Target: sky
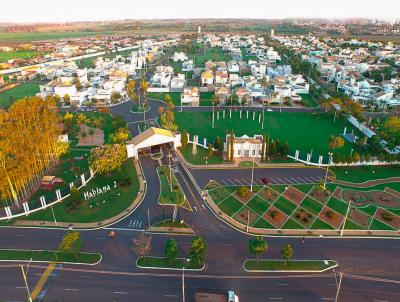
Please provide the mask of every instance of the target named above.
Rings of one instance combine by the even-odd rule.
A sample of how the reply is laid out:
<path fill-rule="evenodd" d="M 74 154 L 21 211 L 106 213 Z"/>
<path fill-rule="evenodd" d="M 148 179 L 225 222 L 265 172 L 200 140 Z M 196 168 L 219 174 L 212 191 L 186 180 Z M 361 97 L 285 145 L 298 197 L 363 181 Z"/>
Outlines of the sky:
<path fill-rule="evenodd" d="M 375 18 L 396 20 L 400 18 L 400 0 L 285 0 L 281 1 L 271 0 L 169 0 L 150 0 L 146 1 L 130 0 L 66 0 L 62 1 L 52 0 L 2 0 L 0 6 L 0 22 L 51 22 L 84 21 L 118 20 L 127 19 L 142 19 L 191 18 L 252 18 L 257 19 L 308 18 L 316 17 L 321 18 L 336 18 L 359 17 Z"/>

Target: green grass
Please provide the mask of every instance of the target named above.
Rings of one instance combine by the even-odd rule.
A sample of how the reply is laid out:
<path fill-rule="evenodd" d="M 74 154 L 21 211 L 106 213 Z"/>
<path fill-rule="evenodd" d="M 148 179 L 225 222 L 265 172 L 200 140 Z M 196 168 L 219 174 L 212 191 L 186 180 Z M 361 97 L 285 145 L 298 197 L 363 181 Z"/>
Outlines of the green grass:
<path fill-rule="evenodd" d="M 289 216 L 292 214 L 295 209 L 296 209 L 297 205 L 296 205 L 287 199 L 282 196 L 273 204 L 273 205 L 280 210 Z"/>
<path fill-rule="evenodd" d="M 35 51 L 11 51 L 7 52 L 0 52 L 0 62 L 5 62 L 9 60 L 16 59 L 28 59 L 36 57 L 42 55 L 44 55 L 44 53 Z M 0 35 L 1 37 L 1 32 Z"/>
<path fill-rule="evenodd" d="M 171 190 L 171 186 L 168 180 L 169 175 L 170 171 L 168 166 L 162 166 L 157 169 L 160 178 L 161 186 L 161 192 L 159 202 L 161 204 L 181 204 L 184 200 L 184 195 L 182 190 L 176 178 L 173 173 L 171 173 L 172 177 L 172 192 Z"/>
<path fill-rule="evenodd" d="M 315 100 L 313 96 L 309 94 L 299 94 L 302 99 L 302 104 L 306 107 L 317 107 L 318 105 L 318 104 Z"/>
<path fill-rule="evenodd" d="M 301 205 L 302 207 L 310 212 L 315 215 L 318 215 L 321 210 L 322 210 L 323 206 L 317 201 L 308 197 L 307 197 L 302 201 Z"/>
<path fill-rule="evenodd" d="M 206 163 L 206 157 L 207 159 L 207 164 L 220 164 L 224 162 L 221 156 L 217 154 L 214 153 L 212 157 L 208 158 L 208 150 L 199 146 L 197 146 L 197 153 L 194 157 L 192 153 L 193 145 L 191 144 L 186 145 L 188 146 L 182 147 L 181 146 L 180 151 L 188 163 L 195 165 L 205 165 Z"/>
<path fill-rule="evenodd" d="M 377 207 L 374 205 L 368 205 L 364 207 L 355 207 L 359 210 L 363 212 L 372 217 L 373 217 L 376 211 Z"/>
<path fill-rule="evenodd" d="M 12 103 L 24 97 L 33 96 L 40 91 L 39 89 L 39 85 L 36 83 L 23 83 L 13 88 L 0 93 L 0 108 L 5 108 L 9 107 Z"/>
<path fill-rule="evenodd" d="M 267 229 L 275 229 L 275 227 L 265 220 L 266 219 L 260 218 L 259 220 L 255 222 L 253 226 L 254 228 Z"/>
<path fill-rule="evenodd" d="M 357 183 L 364 182 L 369 180 L 378 179 L 383 179 L 391 177 L 398 177 L 400 174 L 400 169 L 398 166 L 376 167 L 366 167 L 347 167 L 335 168 L 331 170 L 336 174 L 336 179 L 341 180 Z"/>
<path fill-rule="evenodd" d="M 302 192 L 306 194 L 312 189 L 314 185 L 312 184 L 306 184 L 302 185 L 293 185 L 291 186 Z"/>
<path fill-rule="evenodd" d="M 150 99 L 155 99 L 163 101 L 165 101 L 165 96 L 168 95 L 172 98 L 172 102 L 173 102 L 175 106 L 180 106 L 181 102 L 181 93 L 179 92 L 157 93 L 159 92 L 150 92 L 145 96 Z"/>
<path fill-rule="evenodd" d="M 358 224 L 349 219 L 347 219 L 345 225 L 345 229 L 348 230 L 363 230 L 364 228 Z"/>
<path fill-rule="evenodd" d="M 81 37 L 87 36 L 106 35 L 112 34 L 117 32 L 109 31 L 62 31 L 58 32 L 54 31 L 54 32 L 24 32 L 15 33 L 9 32 L 0 32 L 0 41 L 19 41 L 23 42 L 39 40 L 49 40 L 66 38 Z"/>
<path fill-rule="evenodd" d="M 283 226 L 282 228 L 285 229 L 304 229 L 305 227 L 298 223 L 294 220 L 293 219 L 289 219 Z"/>
<path fill-rule="evenodd" d="M 143 256 L 144 257 L 139 257 L 137 260 L 137 265 L 143 268 L 150 268 L 155 267 L 160 268 L 181 269 L 184 267 L 187 269 L 201 269 L 201 267 L 193 267 L 193 265 L 191 262 L 187 262 L 186 259 L 178 258 L 171 261 L 165 257 Z"/>
<path fill-rule="evenodd" d="M 292 270 L 311 271 L 309 272 L 316 271 L 320 271 L 336 265 L 336 261 L 328 261 L 328 265 L 324 264 L 324 260 L 288 260 L 286 266 L 284 260 L 265 259 L 259 260 L 258 267 L 256 260 L 251 259 L 245 261 L 244 266 L 247 270 L 253 270 L 288 271 Z"/>
<path fill-rule="evenodd" d="M 191 227 L 184 223 L 181 223 L 181 221 L 174 221 L 170 219 L 166 219 L 166 220 L 158 222 L 152 225 L 152 227 L 165 227 L 182 228 L 189 228 Z"/>
<path fill-rule="evenodd" d="M 344 127 L 347 126 L 348 132 L 354 129 L 343 119 L 337 120 L 335 124 L 324 114 L 301 113 L 297 112 L 288 113 L 270 112 L 266 115 L 264 129 L 268 130 L 262 130 L 258 120 L 253 121 L 249 112 L 249 119 L 246 118 L 246 111 L 244 111 L 241 120 L 239 112 L 232 112 L 232 118 L 227 114 L 225 119 L 221 119 L 215 121 L 215 128 L 212 129 L 212 112 L 199 112 L 195 114 L 188 112 L 176 112 L 174 117 L 180 131 L 186 130 L 192 135 L 199 135 L 200 138 L 206 138 L 210 141 L 214 141 L 216 136 L 224 138 L 232 129 L 237 137 L 246 134 L 251 136 L 255 134 L 261 134 L 266 131 L 269 133 L 272 139 L 278 139 L 282 142 L 287 140 L 289 145 L 289 149 L 292 154 L 298 148 L 303 155 L 313 149 L 315 156 L 328 154 L 328 140 L 331 135 L 338 135 L 343 132 Z M 344 148 L 341 150 L 344 154 L 350 152 L 351 144 L 346 142 Z"/>
<path fill-rule="evenodd" d="M 137 196 L 139 188 L 139 182 L 137 173 L 131 160 L 127 160 L 123 165 L 119 171 L 115 171 L 109 175 L 97 175 L 84 187 L 80 190 L 81 194 L 92 189 L 106 185 L 110 185 L 112 189 L 106 193 L 97 196 L 86 201 L 80 197 L 80 202 L 71 209 L 70 205 L 74 203 L 69 197 L 53 206 L 53 208 L 57 221 L 62 222 L 80 223 L 98 222 L 113 217 L 127 209 Z M 35 220 L 46 221 L 54 221 L 50 207 L 48 209 L 39 211 L 23 217 L 20 219 L 35 221 Z M 114 181 L 123 180 L 127 178 L 131 181 L 129 186 L 118 186 L 114 190 Z"/>
<path fill-rule="evenodd" d="M 4 249 L 0 249 L 0 260 L 28 261 L 31 259 L 34 261 L 53 262 L 51 261 L 71 263 L 76 263 L 95 264 L 101 260 L 101 254 L 97 253 L 86 253 L 80 252 L 76 254 L 69 252 L 59 252 L 47 250 L 24 250 Z"/>
<path fill-rule="evenodd" d="M 329 230 L 333 230 L 334 228 L 330 225 L 326 223 L 320 219 L 317 218 L 311 228 L 312 229 Z"/>
<path fill-rule="evenodd" d="M 230 216 L 234 215 L 239 209 L 243 206 L 241 202 L 236 199 L 236 198 L 232 196 L 222 201 L 218 206 L 222 212 L 223 212 Z"/>
<path fill-rule="evenodd" d="M 270 185 L 268 186 L 274 190 L 279 193 L 283 193 L 285 190 L 287 186 L 285 185 Z"/>
<path fill-rule="evenodd" d="M 345 215 L 348 207 L 348 204 L 344 202 L 333 197 L 332 196 L 328 202 L 327 201 L 327 206 L 339 213 L 343 215 Z"/>
<path fill-rule="evenodd" d="M 229 196 L 230 196 L 230 193 L 223 187 L 221 186 L 209 191 L 210 198 L 211 197 L 216 204 L 218 204 L 222 201 Z"/>
<path fill-rule="evenodd" d="M 254 197 L 253 197 L 247 205 L 247 206 L 260 215 L 261 215 L 269 208 L 270 204 L 262 198 L 257 195 Z"/>
<path fill-rule="evenodd" d="M 371 230 L 395 230 L 392 227 L 378 220 L 374 219 L 373 220 L 369 228 Z"/>

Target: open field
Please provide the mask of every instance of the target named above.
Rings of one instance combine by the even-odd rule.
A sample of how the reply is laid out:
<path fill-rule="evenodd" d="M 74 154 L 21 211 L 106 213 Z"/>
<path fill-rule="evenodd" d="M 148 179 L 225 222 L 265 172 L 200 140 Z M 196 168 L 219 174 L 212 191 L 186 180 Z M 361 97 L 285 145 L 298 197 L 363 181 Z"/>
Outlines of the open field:
<path fill-rule="evenodd" d="M 180 131 L 187 130 L 190 135 L 199 135 L 199 139 L 207 138 L 207 140 L 213 142 L 216 136 L 221 137 L 224 141 L 226 134 L 233 130 L 235 135 L 240 136 L 246 134 L 250 136 L 257 134 L 269 133 L 271 138 L 275 140 L 279 139 L 281 142 L 288 141 L 290 154 L 294 154 L 295 150 L 299 149 L 303 156 L 312 150 L 315 158 L 319 155 L 324 155 L 327 159 L 328 147 L 328 140 L 331 135 L 340 135 L 343 131 L 344 127 L 347 126 L 350 132 L 351 126 L 344 120 L 337 120 L 335 124 L 330 118 L 323 114 L 315 115 L 307 113 L 289 113 L 269 112 L 265 114 L 264 130 L 261 129 L 261 124 L 258 123 L 258 112 L 254 121 L 250 111 L 248 120 L 246 117 L 246 110 L 243 111 L 241 120 L 239 111 L 235 112 L 232 109 L 232 118 L 230 118 L 228 109 L 224 120 L 221 111 L 219 121 L 215 113 L 215 128 L 212 129 L 212 112 L 199 112 L 195 114 L 188 112 L 176 112 L 174 117 Z M 351 144 L 346 142 L 344 148 L 339 151 L 345 154 L 350 153 Z"/>
<path fill-rule="evenodd" d="M 43 53 L 35 51 L 11 51 L 7 52 L 0 52 L 0 62 L 5 62 L 9 60 L 16 59 L 26 59 L 33 58 L 37 56 L 43 55 Z M 1 32 L 0 35 L 1 37 Z"/>
<path fill-rule="evenodd" d="M 201 165 L 206 164 L 206 160 L 208 165 L 209 164 L 218 164 L 223 163 L 222 157 L 217 154 L 214 154 L 213 156 L 209 158 L 207 153 L 207 149 L 197 146 L 197 154 L 195 155 L 192 154 L 193 144 L 189 144 L 185 147 L 181 147 L 180 150 L 183 156 L 185 157 L 186 161 L 192 164 L 197 165 Z"/>
<path fill-rule="evenodd" d="M 376 166 L 354 167 L 336 167 L 331 170 L 336 174 L 336 179 L 351 182 L 357 183 L 364 182 L 369 180 L 378 179 L 383 179 L 393 177 L 400 177 L 400 167 L 396 166 L 392 166 L 382 167 Z"/>
<path fill-rule="evenodd" d="M 0 40 L 5 42 L 14 41 L 26 42 L 30 41 L 41 40 L 48 40 L 68 38 L 73 38 L 89 36 L 104 35 L 114 34 L 117 32 L 109 31 L 103 31 L 99 32 L 93 31 L 69 31 L 61 32 L 63 31 L 58 32 L 54 31 L 55 32 L 22 32 L 16 33 L 4 32 L 0 32 Z"/>
<path fill-rule="evenodd" d="M 39 85 L 36 83 L 23 83 L 9 90 L 3 91 L 5 92 L 0 93 L 0 108 L 6 108 L 10 106 L 15 101 L 24 97 L 33 96 L 37 93 L 39 92 Z"/>

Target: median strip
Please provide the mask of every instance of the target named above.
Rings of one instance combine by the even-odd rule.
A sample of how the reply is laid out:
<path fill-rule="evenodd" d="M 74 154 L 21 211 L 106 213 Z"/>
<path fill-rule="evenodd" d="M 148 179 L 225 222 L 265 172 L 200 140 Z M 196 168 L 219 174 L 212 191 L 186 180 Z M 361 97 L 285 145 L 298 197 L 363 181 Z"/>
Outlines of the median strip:
<path fill-rule="evenodd" d="M 243 267 L 248 272 L 295 272 L 308 273 L 306 272 L 315 273 L 320 273 L 334 268 L 338 266 L 337 262 L 333 260 L 287 260 L 289 261 L 281 260 L 265 259 L 259 260 L 253 259 L 249 259 L 244 262 Z"/>

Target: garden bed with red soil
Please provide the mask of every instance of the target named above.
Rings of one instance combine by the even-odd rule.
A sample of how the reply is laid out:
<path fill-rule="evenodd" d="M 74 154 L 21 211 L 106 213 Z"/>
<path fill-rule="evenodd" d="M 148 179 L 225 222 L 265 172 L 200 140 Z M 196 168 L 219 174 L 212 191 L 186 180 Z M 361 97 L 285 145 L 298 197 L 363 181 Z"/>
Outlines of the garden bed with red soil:
<path fill-rule="evenodd" d="M 299 209 L 298 208 L 292 217 L 294 220 L 308 228 L 310 228 L 314 220 L 314 215 L 311 213 L 303 209 Z"/>
<path fill-rule="evenodd" d="M 344 216 L 343 216 L 327 206 L 326 205 L 320 213 L 318 217 L 322 220 L 330 225 L 336 229 L 339 229 L 340 225 L 341 226 L 344 219 Z"/>
<path fill-rule="evenodd" d="M 234 197 L 236 197 L 241 203 L 246 204 L 247 204 L 247 203 L 254 195 L 254 193 L 249 191 L 248 193 L 243 196 L 241 196 L 236 192 L 234 193 Z"/>
<path fill-rule="evenodd" d="M 276 191 L 270 188 L 266 188 L 261 191 L 260 191 L 259 195 L 267 201 L 270 202 L 274 202 L 280 194 L 276 192 Z"/>
<path fill-rule="evenodd" d="M 400 198 L 394 195 L 387 192 L 381 191 L 370 191 L 368 192 L 352 190 L 345 190 L 342 194 L 342 198 L 348 203 L 350 199 L 352 203 L 357 206 L 362 206 L 366 205 L 371 204 L 383 207 L 400 208 Z"/>
<path fill-rule="evenodd" d="M 325 190 L 324 192 L 317 192 L 314 187 L 314 189 L 308 195 L 312 197 L 318 201 L 324 204 L 329 200 L 331 193 L 329 190 Z"/>
<path fill-rule="evenodd" d="M 271 206 L 268 210 L 262 217 L 277 228 L 282 228 L 288 217 L 287 215 L 275 207 L 273 206 Z M 272 215 L 272 213 L 276 213 L 276 216 Z"/>
<path fill-rule="evenodd" d="M 366 229 L 368 229 L 368 228 L 370 221 L 372 218 L 368 215 L 356 209 L 352 208 L 349 213 L 348 218 Z"/>
<path fill-rule="evenodd" d="M 394 195 L 399 198 L 400 198 L 400 192 L 393 189 L 389 187 L 385 187 L 384 191 L 388 193 L 390 193 Z"/>
<path fill-rule="evenodd" d="M 249 208 L 244 208 L 238 212 L 234 217 L 237 220 L 245 225 L 252 225 L 255 220 L 257 219 L 258 215 L 254 212 L 253 211 L 248 209 Z"/>
<path fill-rule="evenodd" d="M 283 196 L 297 205 L 299 205 L 302 201 L 304 199 L 305 195 L 304 193 L 298 190 L 291 186 L 289 186 L 285 191 L 283 194 Z"/>
<path fill-rule="evenodd" d="M 384 209 L 380 208 L 378 208 L 375 214 L 374 218 L 398 230 L 399 228 L 400 230 L 400 217 L 396 215 L 393 213 L 389 212 Z"/>
<path fill-rule="evenodd" d="M 339 187 L 336 187 L 336 188 L 333 193 L 333 196 L 337 199 L 341 200 L 342 199 L 342 195 L 343 189 Z"/>

